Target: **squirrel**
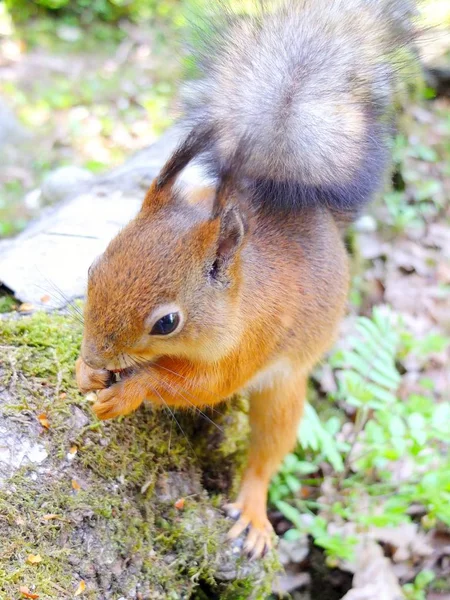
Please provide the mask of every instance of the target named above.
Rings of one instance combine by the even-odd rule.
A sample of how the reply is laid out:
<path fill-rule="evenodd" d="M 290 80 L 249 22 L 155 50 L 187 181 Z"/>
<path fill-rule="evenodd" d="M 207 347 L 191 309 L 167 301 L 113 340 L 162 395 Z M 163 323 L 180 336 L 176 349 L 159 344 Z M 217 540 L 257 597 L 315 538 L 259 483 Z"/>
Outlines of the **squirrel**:
<path fill-rule="evenodd" d="M 389 140 L 392 133 L 392 110 L 399 51 L 411 45 L 414 5 L 407 0 L 293 0 L 273 3 L 238 16 L 224 11 L 225 19 L 210 26 L 199 60 L 201 74 L 184 101 L 186 135 L 151 184 L 138 214 L 114 239 L 89 269 L 81 353 L 75 368 L 79 390 L 98 393 L 93 410 L 101 420 L 129 414 L 147 400 L 159 407 L 210 407 L 242 392 L 248 395 L 251 432 L 248 460 L 236 501 L 225 508 L 235 520 L 228 537 L 235 538 L 245 532 L 244 550 L 252 557 L 261 557 L 271 548 L 272 529 L 267 516 L 267 487 L 285 455 L 295 447 L 311 369 L 332 345 L 346 307 L 349 279 L 348 260 L 341 225 L 351 222 L 380 187 L 389 168 Z M 179 186 L 179 175 L 188 164 L 199 159 L 215 177 L 215 184 L 186 191 Z M 123 376 L 116 383 L 112 375 L 118 371 Z"/>

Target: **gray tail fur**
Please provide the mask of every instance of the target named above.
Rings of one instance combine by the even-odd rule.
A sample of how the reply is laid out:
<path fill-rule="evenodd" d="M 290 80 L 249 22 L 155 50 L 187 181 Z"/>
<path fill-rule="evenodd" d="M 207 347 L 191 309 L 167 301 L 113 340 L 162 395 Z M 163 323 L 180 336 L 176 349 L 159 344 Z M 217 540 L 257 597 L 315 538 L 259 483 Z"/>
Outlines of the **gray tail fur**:
<path fill-rule="evenodd" d="M 400 64 L 412 40 L 412 22 L 416 7 L 408 0 L 283 0 L 255 6 L 245 14 L 237 15 L 219 2 L 221 16 L 207 30 L 198 62 L 202 74 L 185 98 L 186 123 L 190 130 L 200 129 L 210 132 L 211 147 L 207 154 L 208 163 L 219 172 L 233 167 L 250 186 L 256 203 L 282 209 L 317 204 L 327 205 L 333 210 L 355 213 L 381 185 L 386 170 L 392 119 L 393 94 Z"/>

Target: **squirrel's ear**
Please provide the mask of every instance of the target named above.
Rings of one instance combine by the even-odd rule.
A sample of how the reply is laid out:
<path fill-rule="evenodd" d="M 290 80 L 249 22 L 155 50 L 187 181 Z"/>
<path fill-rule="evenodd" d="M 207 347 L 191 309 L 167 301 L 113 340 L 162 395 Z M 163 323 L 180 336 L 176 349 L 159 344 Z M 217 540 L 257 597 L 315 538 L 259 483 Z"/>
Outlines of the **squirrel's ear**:
<path fill-rule="evenodd" d="M 223 261 L 227 261 L 231 258 L 242 243 L 246 232 L 246 223 L 240 210 L 237 206 L 233 206 L 222 215 L 221 220 L 221 224 L 218 243 L 217 255 L 220 256 Z"/>
<path fill-rule="evenodd" d="M 232 260 L 237 251 L 243 242 L 247 229 L 247 219 L 242 207 L 244 204 L 240 197 L 241 193 L 230 172 L 222 176 L 215 198 L 213 210 L 213 219 L 220 218 L 220 226 L 217 246 L 215 268 L 219 274 L 225 270 Z"/>
<path fill-rule="evenodd" d="M 228 283 L 227 270 L 236 254 L 243 242 L 247 228 L 246 220 L 240 209 L 236 204 L 225 209 L 219 217 L 220 221 L 220 227 L 216 250 L 216 256 L 210 273 L 212 278 L 224 285 Z"/>

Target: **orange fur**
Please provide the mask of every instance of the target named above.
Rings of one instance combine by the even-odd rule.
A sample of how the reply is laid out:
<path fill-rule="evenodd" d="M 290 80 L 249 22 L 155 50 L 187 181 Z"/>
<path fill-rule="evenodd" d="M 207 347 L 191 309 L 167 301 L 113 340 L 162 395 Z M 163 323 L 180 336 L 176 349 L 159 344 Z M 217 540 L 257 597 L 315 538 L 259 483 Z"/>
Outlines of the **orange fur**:
<path fill-rule="evenodd" d="M 229 533 L 233 538 L 249 526 L 245 549 L 254 556 L 260 556 L 270 545 L 270 528 L 266 514 L 266 497 L 269 481 L 285 454 L 293 448 L 303 408 L 308 372 L 331 343 L 344 310 L 348 281 L 347 257 L 335 221 L 327 210 L 322 208 L 306 209 L 281 221 L 280 217 L 254 211 L 245 215 L 246 227 L 243 239 L 236 240 L 236 228 L 225 246 L 236 243 L 233 255 L 223 273 L 225 283 L 212 283 L 205 275 L 205 268 L 224 245 L 224 224 L 229 204 L 225 196 L 221 213 L 211 217 L 211 207 L 204 202 L 212 192 L 193 192 L 188 202 L 174 194 L 171 184 L 159 191 L 154 184 L 147 195 L 140 213 L 112 242 L 90 275 L 85 314 L 85 329 L 81 356 L 77 365 L 77 378 L 80 390 L 99 389 L 94 411 L 102 420 L 133 412 L 144 400 L 177 407 L 210 406 L 242 391 L 249 393 L 251 436 L 249 460 L 237 502 L 229 508 L 231 512 L 240 511 L 240 518 Z M 145 330 L 146 316 L 161 303 L 170 301 L 182 306 L 186 320 L 183 329 L 171 339 L 152 339 Z M 124 365 L 116 358 L 122 354 L 128 367 L 136 360 L 145 362 L 120 382 L 107 387 L 108 369 L 121 369 Z"/>

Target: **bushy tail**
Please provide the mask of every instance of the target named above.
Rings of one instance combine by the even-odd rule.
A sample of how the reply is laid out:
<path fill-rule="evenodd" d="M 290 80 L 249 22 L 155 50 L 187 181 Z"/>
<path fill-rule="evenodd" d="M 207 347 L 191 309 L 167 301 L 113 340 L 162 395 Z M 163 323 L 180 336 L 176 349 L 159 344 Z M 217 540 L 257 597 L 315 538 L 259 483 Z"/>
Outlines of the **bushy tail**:
<path fill-rule="evenodd" d="M 239 157 L 236 169 L 252 185 L 257 202 L 288 209 L 318 203 L 326 204 L 334 210 L 356 212 L 381 184 L 386 167 L 388 138 L 392 123 L 390 112 L 399 60 L 412 38 L 413 3 L 408 0 L 289 0 L 255 6 L 245 14 L 239 16 L 221 8 L 224 18 L 208 31 L 200 60 L 201 76 L 185 99 L 185 113 L 189 127 L 212 131 L 213 147 L 208 159 L 218 170 Z"/>

